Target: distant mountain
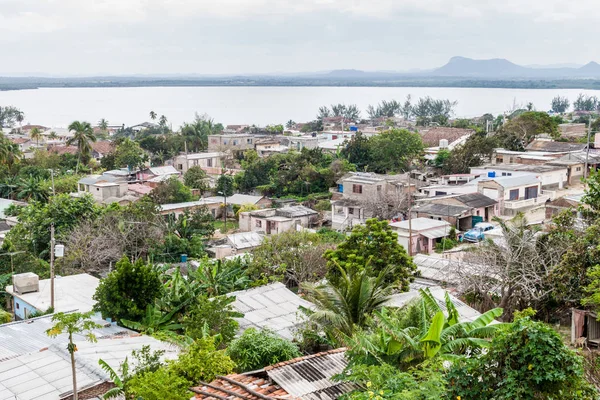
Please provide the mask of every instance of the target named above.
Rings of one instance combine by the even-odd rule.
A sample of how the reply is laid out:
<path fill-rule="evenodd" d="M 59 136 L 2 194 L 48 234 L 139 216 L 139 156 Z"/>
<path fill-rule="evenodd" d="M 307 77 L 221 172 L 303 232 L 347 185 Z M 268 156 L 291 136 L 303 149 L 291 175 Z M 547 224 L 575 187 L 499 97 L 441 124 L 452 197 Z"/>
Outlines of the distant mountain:
<path fill-rule="evenodd" d="M 479 60 L 462 57 L 452 57 L 447 64 L 432 71 L 427 75 L 441 77 L 505 78 L 527 78 L 531 79 L 570 78 L 600 78 L 600 64 L 595 62 L 591 62 L 581 67 L 577 68 L 568 67 L 554 68 L 549 67 L 543 68 L 526 67 L 515 64 L 505 59 L 497 59 Z"/>

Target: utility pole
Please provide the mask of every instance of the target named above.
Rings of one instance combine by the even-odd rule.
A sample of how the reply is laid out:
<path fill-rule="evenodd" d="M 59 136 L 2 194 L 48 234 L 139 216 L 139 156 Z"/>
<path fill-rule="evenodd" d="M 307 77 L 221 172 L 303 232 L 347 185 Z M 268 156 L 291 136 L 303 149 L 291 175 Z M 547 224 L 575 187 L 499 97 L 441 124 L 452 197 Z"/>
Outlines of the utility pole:
<path fill-rule="evenodd" d="M 227 194 L 225 190 L 224 190 L 223 194 L 224 198 L 224 232 L 222 233 L 226 234 L 227 232 L 227 226 L 226 228 L 227 220 L 227 211 L 228 213 L 227 204 Z"/>
<path fill-rule="evenodd" d="M 409 256 L 413 256 L 412 247 L 412 202 L 410 190 L 410 172 L 408 172 L 407 179 L 407 188 L 408 208 L 408 212 L 409 234 L 409 247 L 408 252 Z"/>
<path fill-rule="evenodd" d="M 54 301 L 55 297 L 54 288 L 54 259 L 55 257 L 54 252 L 55 248 L 54 229 L 54 223 L 51 223 L 51 241 L 50 264 L 50 288 L 51 304 L 51 308 L 54 309 Z"/>
<path fill-rule="evenodd" d="M 54 178 L 53 169 L 50 169 L 51 175 L 52 189 L 52 193 L 54 197 L 56 195 L 55 191 Z"/>
<path fill-rule="evenodd" d="M 587 179 L 588 177 L 588 170 L 589 150 L 590 146 L 591 128 L 591 115 L 588 122 L 588 130 L 587 141 L 586 156 L 585 163 L 584 178 Z"/>

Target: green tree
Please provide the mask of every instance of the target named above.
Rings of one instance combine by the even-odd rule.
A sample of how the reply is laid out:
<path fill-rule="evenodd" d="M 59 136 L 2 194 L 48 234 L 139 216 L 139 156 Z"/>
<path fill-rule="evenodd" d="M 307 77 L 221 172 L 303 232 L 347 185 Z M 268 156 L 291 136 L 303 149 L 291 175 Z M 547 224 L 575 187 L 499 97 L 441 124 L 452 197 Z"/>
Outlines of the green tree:
<path fill-rule="evenodd" d="M 567 97 L 557 96 L 552 99 L 551 106 L 551 110 L 557 113 L 564 113 L 568 110 L 570 106 L 570 102 Z"/>
<path fill-rule="evenodd" d="M 41 137 L 41 130 L 37 127 L 35 127 L 30 130 L 29 135 L 31 139 L 36 141 L 36 146 L 40 147 L 39 146 L 39 140 Z"/>
<path fill-rule="evenodd" d="M 156 112 L 152 111 L 150 111 L 149 115 L 152 121 L 153 119 L 153 121 L 156 120 L 157 116 Z"/>
<path fill-rule="evenodd" d="M 221 344 L 229 344 L 238 331 L 239 325 L 235 318 L 240 318 L 244 316 L 233 309 L 232 304 L 236 298 L 223 296 L 209 298 L 203 295 L 198 297 L 189 309 L 183 320 L 183 325 L 185 330 L 185 334 L 193 339 L 201 339 L 207 335 L 212 336 L 219 335 Z"/>
<path fill-rule="evenodd" d="M 114 163 L 116 168 L 127 167 L 129 170 L 134 171 L 143 166 L 146 161 L 148 161 L 148 156 L 141 148 L 138 143 L 128 138 L 123 138 L 117 145 L 114 151 Z"/>
<path fill-rule="evenodd" d="M 12 142 L 2 134 L 0 132 L 0 165 L 6 166 L 10 169 L 21 159 L 22 153 L 20 150 L 18 145 Z"/>
<path fill-rule="evenodd" d="M 189 390 L 190 386 L 198 384 L 198 382 L 190 382 L 172 369 L 167 367 L 162 367 L 155 371 L 136 375 L 129 381 L 127 392 L 128 398 L 151 400 L 188 400 L 191 396 Z"/>
<path fill-rule="evenodd" d="M 558 130 L 558 124 L 546 112 L 527 111 L 513 118 L 501 127 L 498 132 L 497 136 L 503 147 L 510 150 L 521 151 L 539 134 L 549 134 L 552 138 L 557 138 L 561 135 Z"/>
<path fill-rule="evenodd" d="M 380 221 L 376 219 L 368 219 L 364 225 L 356 226 L 346 240 L 338 245 L 336 249 L 325 252 L 324 256 L 328 261 L 328 269 L 327 278 L 335 284 L 339 276 L 339 267 L 346 272 L 367 269 L 375 276 L 379 276 L 380 272 L 385 271 L 385 281 L 398 287 L 403 291 L 407 291 L 416 268 L 403 246 L 398 243 L 397 233 L 393 232 L 387 221 Z"/>
<path fill-rule="evenodd" d="M 438 168 L 443 168 L 447 163 L 451 155 L 450 151 L 446 149 L 440 149 L 436 155 L 435 159 L 433 161 L 434 166 Z"/>
<path fill-rule="evenodd" d="M 161 115 L 159 119 L 159 124 L 162 128 L 166 128 L 167 122 L 168 121 L 166 116 L 165 115 Z"/>
<path fill-rule="evenodd" d="M 21 179 L 18 185 L 17 198 L 22 200 L 31 201 L 46 202 L 49 197 L 49 187 L 46 181 L 36 177 L 31 176 L 27 179 Z"/>
<path fill-rule="evenodd" d="M 76 373 L 76 367 L 75 354 L 77 347 L 73 340 L 73 334 L 85 334 L 87 340 L 91 342 L 98 341 L 92 331 L 101 327 L 100 325 L 90 320 L 94 312 L 82 313 L 75 312 L 71 313 L 64 313 L 60 312 L 53 315 L 52 320 L 54 326 L 46 331 L 47 335 L 51 337 L 55 337 L 64 333 L 68 335 L 69 342 L 67 348 L 70 355 L 72 372 L 73 394 L 73 399 L 78 400 L 78 395 Z"/>
<path fill-rule="evenodd" d="M 406 130 L 396 129 L 391 129 L 369 139 L 370 154 L 371 162 L 369 166 L 369 171 L 380 173 L 396 173 L 406 171 L 410 167 L 411 163 L 421 156 L 424 148 L 420 135 Z"/>
<path fill-rule="evenodd" d="M 296 126 L 296 122 L 294 122 L 294 121 L 290 119 L 286 124 L 286 128 L 289 130 L 290 130 Z"/>
<path fill-rule="evenodd" d="M 216 191 L 224 196 L 229 197 L 233 195 L 234 191 L 234 178 L 230 175 L 225 174 L 221 174 L 218 179 L 216 185 Z"/>
<path fill-rule="evenodd" d="M 10 128 L 14 126 L 15 122 L 22 121 L 24 113 L 17 108 L 12 106 L 3 106 L 5 107 L 0 106 L 0 128 Z"/>
<path fill-rule="evenodd" d="M 346 158 L 349 162 L 355 165 L 358 170 L 367 170 L 373 161 L 372 158 L 371 147 L 369 139 L 359 132 L 354 135 L 342 149 L 341 152 L 342 157 Z"/>
<path fill-rule="evenodd" d="M 227 349 L 227 353 L 235 363 L 237 372 L 243 372 L 256 370 L 301 356 L 301 354 L 297 346 L 291 342 L 278 336 L 273 332 L 266 330 L 257 330 L 253 328 L 249 328 L 238 338 L 231 343 Z"/>
<path fill-rule="evenodd" d="M 98 126 L 102 132 L 106 133 L 108 130 L 108 126 L 109 124 L 107 120 L 103 118 L 98 122 Z"/>
<path fill-rule="evenodd" d="M 224 350 L 216 350 L 215 337 L 206 337 L 195 341 L 187 350 L 181 353 L 177 361 L 169 366 L 171 369 L 180 376 L 186 379 L 191 384 L 196 384 L 201 381 L 208 382 L 214 380 L 217 376 L 226 375 L 232 372 L 235 367 L 235 363 L 231 359 Z"/>
<path fill-rule="evenodd" d="M 450 151 L 450 155 L 445 160 L 441 167 L 443 172 L 448 174 L 461 173 L 470 173 L 470 168 L 482 165 L 492 157 L 494 149 L 498 147 L 497 137 L 489 137 L 476 134 L 468 138 L 465 143 L 457 146 Z"/>
<path fill-rule="evenodd" d="M 208 180 L 208 176 L 204 170 L 199 166 L 193 166 L 187 170 L 184 175 L 184 184 L 190 188 L 199 190 L 201 194 L 202 194 L 209 189 Z"/>
<path fill-rule="evenodd" d="M 391 293 L 392 287 L 385 282 L 388 269 L 381 271 L 377 277 L 372 277 L 370 268 L 358 270 L 351 269 L 347 272 L 342 268 L 338 266 L 340 275 L 334 284 L 328 281 L 320 284 L 304 284 L 301 288 L 306 294 L 305 298 L 316 306 L 314 310 L 302 309 L 308 315 L 310 321 L 321 327 L 331 341 L 335 342 L 339 345 L 344 345 L 356 330 L 365 326 L 372 313 L 383 307 L 388 300 Z"/>
<path fill-rule="evenodd" d="M 158 204 L 167 204 L 187 202 L 192 200 L 193 196 L 190 189 L 180 182 L 176 176 L 172 176 L 165 181 L 160 182 L 154 189 L 150 195 L 151 198 Z"/>
<path fill-rule="evenodd" d="M 573 104 L 574 111 L 586 111 L 590 112 L 597 111 L 600 103 L 596 96 L 589 96 L 581 93 Z"/>
<path fill-rule="evenodd" d="M 76 174 L 78 171 L 80 162 L 81 163 L 87 164 L 91 156 L 92 150 L 91 143 L 96 141 L 92 126 L 89 122 L 73 121 L 68 127 L 69 132 L 73 132 L 73 137 L 67 140 L 66 145 L 76 145 L 78 150 L 78 163 L 76 169 Z"/>
<path fill-rule="evenodd" d="M 478 398 L 494 400 L 523 399 L 550 399 L 554 398 L 575 399 L 596 399 L 599 393 L 585 380 L 581 358 L 564 344 L 559 334 L 550 327 L 540 322 L 534 322 L 527 318 L 523 318 L 516 321 L 506 329 L 499 330 L 486 353 L 478 357 L 467 358 L 460 362 L 454 364 L 448 374 L 448 399 L 461 398 L 465 399 Z"/>
<path fill-rule="evenodd" d="M 197 270 L 189 274 L 198 282 L 203 293 L 210 297 L 220 296 L 238 290 L 242 290 L 248 288 L 251 282 L 246 273 L 247 265 L 239 259 L 233 260 L 211 260 L 205 259 L 200 264 Z"/>
<path fill-rule="evenodd" d="M 156 300 L 162 296 L 163 288 L 158 273 L 152 265 L 144 263 L 143 259 L 138 259 L 134 264 L 125 256 L 117 263 L 115 269 L 106 278 L 102 279 L 94 295 L 95 304 L 94 310 L 101 313 L 104 317 L 109 317 L 116 320 L 125 320 L 137 321 L 144 317 L 148 306 L 152 306 Z"/>

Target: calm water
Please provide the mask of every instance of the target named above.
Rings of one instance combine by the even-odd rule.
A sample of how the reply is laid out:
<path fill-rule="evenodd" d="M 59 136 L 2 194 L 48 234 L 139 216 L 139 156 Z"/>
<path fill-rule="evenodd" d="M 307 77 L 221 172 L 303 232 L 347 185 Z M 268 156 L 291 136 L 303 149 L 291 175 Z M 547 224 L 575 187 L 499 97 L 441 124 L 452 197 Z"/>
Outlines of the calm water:
<path fill-rule="evenodd" d="M 568 97 L 572 103 L 581 92 L 600 97 L 600 91 L 572 89 L 550 90 L 533 89 L 433 88 L 330 87 L 146 87 L 140 88 L 55 88 L 15 91 L 0 91 L 0 106 L 13 105 L 23 110 L 26 115 L 26 122 L 54 127 L 64 127 L 74 120 L 85 120 L 94 123 L 105 117 L 110 123 L 132 125 L 149 120 L 148 114 L 153 109 L 159 116 L 165 114 L 174 128 L 186 121 L 192 121 L 195 112 L 208 114 L 218 122 L 226 124 L 252 124 L 263 125 L 277 123 L 284 123 L 290 119 L 300 122 L 314 119 L 319 106 L 334 103 L 357 104 L 363 112 L 369 104 L 375 104 L 382 100 L 395 99 L 402 102 L 409 93 L 414 98 L 428 96 L 458 101 L 456 115 L 462 117 L 478 116 L 487 113 L 498 114 L 512 108 L 514 102 L 523 105 L 531 101 L 540 110 L 548 110 L 553 97 L 559 94 Z"/>

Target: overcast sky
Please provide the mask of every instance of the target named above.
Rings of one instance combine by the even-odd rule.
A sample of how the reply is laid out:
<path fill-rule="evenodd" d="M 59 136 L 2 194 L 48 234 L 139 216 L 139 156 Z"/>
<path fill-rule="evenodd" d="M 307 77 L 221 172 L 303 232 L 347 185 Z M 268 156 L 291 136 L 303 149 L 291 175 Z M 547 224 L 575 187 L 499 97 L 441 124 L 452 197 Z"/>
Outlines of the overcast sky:
<path fill-rule="evenodd" d="M 261 0 L 0 0 L 0 74 L 52 74 L 57 75 L 189 73 L 208 74 L 292 72 L 355 68 L 367 70 L 404 70 L 439 67 L 454 55 L 478 58 L 506 58 L 519 64 L 586 63 L 595 57 L 600 62 L 597 46 L 600 0 L 590 0 Z"/>

